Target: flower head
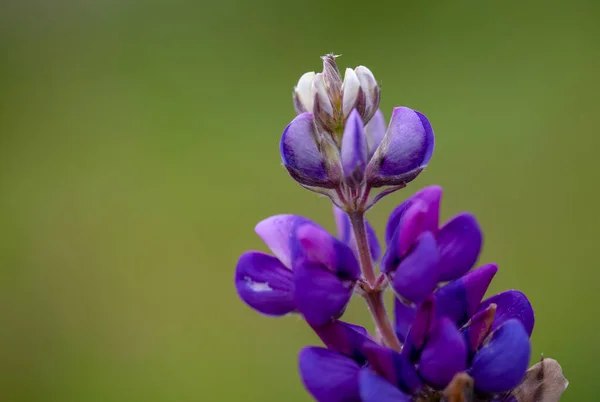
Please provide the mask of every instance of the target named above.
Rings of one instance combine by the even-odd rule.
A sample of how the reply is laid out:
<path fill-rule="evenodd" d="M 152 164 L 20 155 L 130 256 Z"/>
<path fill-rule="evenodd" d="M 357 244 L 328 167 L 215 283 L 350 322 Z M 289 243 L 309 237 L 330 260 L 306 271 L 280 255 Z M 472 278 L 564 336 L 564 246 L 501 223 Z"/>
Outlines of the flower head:
<path fill-rule="evenodd" d="M 379 109 L 380 90 L 371 71 L 362 66 L 346 70 L 343 80 L 336 63 L 336 56 L 328 55 L 323 58 L 323 73 L 304 73 L 295 89 L 294 102 L 298 115 L 284 130 L 280 145 L 283 163 L 293 178 L 302 185 L 331 197 L 338 234 L 336 238 L 310 219 L 294 215 L 276 215 L 259 222 L 255 230 L 273 254 L 249 250 L 239 258 L 235 275 L 236 290 L 243 301 L 262 314 L 272 316 L 300 314 L 321 340 L 325 347 L 308 346 L 299 353 L 300 377 L 308 392 L 319 402 L 422 402 L 428 401 L 509 402 L 558 401 L 568 384 L 557 361 L 545 359 L 527 370 L 531 354 L 530 337 L 534 327 L 534 311 L 527 297 L 521 291 L 509 290 L 484 298 L 489 286 L 498 271 L 498 265 L 488 263 L 475 268 L 483 243 L 482 229 L 471 213 L 460 213 L 440 225 L 441 187 L 433 186 L 422 189 L 395 208 L 389 216 L 385 232 L 386 251 L 382 250 L 374 230 L 364 217 L 365 213 L 378 199 L 404 186 L 418 175 L 428 163 L 433 151 L 433 130 L 424 115 L 406 107 L 394 108 L 388 128 Z M 364 328 L 340 320 L 353 294 L 365 299 L 376 324 L 373 336 Z M 389 287 L 395 292 L 394 323 L 388 319 L 382 293 Z M 372 190 L 384 186 L 379 194 L 373 195 Z"/>

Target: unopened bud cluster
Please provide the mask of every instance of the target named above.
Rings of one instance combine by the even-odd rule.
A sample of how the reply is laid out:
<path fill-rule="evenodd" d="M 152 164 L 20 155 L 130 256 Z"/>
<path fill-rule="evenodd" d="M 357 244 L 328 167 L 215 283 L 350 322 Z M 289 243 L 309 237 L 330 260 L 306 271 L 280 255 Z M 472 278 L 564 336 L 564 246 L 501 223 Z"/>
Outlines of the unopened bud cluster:
<path fill-rule="evenodd" d="M 434 142 L 433 130 L 427 118 L 421 113 L 405 107 L 398 107 L 393 110 L 390 123 L 387 127 L 383 114 L 379 109 L 380 89 L 372 72 L 366 67 L 346 68 L 343 80 L 336 62 L 336 56 L 327 54 L 323 58 L 323 71 L 319 73 L 309 72 L 302 75 L 294 91 L 294 105 L 298 115 L 284 131 L 281 142 L 281 152 L 283 163 L 294 179 L 307 188 L 328 195 L 336 205 L 347 211 L 364 211 L 384 195 L 403 187 L 417 176 L 427 164 L 433 152 Z M 371 188 L 389 187 L 378 195 L 371 194 Z"/>

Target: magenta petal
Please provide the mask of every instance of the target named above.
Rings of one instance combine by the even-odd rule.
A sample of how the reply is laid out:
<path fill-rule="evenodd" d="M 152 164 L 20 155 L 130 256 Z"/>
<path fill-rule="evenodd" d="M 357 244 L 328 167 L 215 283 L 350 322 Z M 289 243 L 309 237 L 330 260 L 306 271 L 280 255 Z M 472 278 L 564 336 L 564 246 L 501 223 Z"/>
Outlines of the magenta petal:
<path fill-rule="evenodd" d="M 294 252 L 296 260 L 302 259 L 314 263 L 321 264 L 342 279 L 347 279 L 355 282 L 360 276 L 360 267 L 352 249 L 332 236 L 322 228 L 315 224 L 310 223 L 299 226 L 296 231 L 295 236 L 297 243 L 297 248 Z"/>
<path fill-rule="evenodd" d="M 444 317 L 437 321 L 434 325 L 420 358 L 419 371 L 423 379 L 433 386 L 439 389 L 443 388 L 451 381 L 456 373 L 466 370 L 467 360 L 467 346 L 463 337 L 453 322 Z"/>
<path fill-rule="evenodd" d="M 474 380 L 476 390 L 489 393 L 497 393 L 509 391 L 518 385 L 523 379 L 527 370 L 531 353 L 531 348 L 528 334 L 520 321 L 515 318 L 507 321 L 491 334 L 491 338 L 476 354 L 472 362 L 470 373 Z"/>
<path fill-rule="evenodd" d="M 463 330 L 470 352 L 474 353 L 481 345 L 490 332 L 493 324 L 496 311 L 496 304 L 490 304 L 487 308 L 479 310 L 469 321 L 467 327 L 463 329 Z"/>
<path fill-rule="evenodd" d="M 434 324 L 435 314 L 435 299 L 430 295 L 425 301 L 420 304 L 416 311 L 414 319 L 411 324 L 410 329 L 407 335 L 403 350 L 403 354 L 407 355 L 411 360 L 415 360 L 422 350 Z"/>
<path fill-rule="evenodd" d="M 255 231 L 258 235 L 265 243 L 277 258 L 288 268 L 292 268 L 292 238 L 296 228 L 300 225 L 306 223 L 312 223 L 309 219 L 300 216 L 288 214 L 282 214 L 269 217 L 256 224 Z"/>
<path fill-rule="evenodd" d="M 483 238 L 482 233 L 474 216 L 466 213 L 455 216 L 440 229 L 437 238 L 440 254 L 440 281 L 450 281 L 459 278 L 471 269 L 477 260 L 481 249 Z"/>
<path fill-rule="evenodd" d="M 439 257 L 436 240 L 430 232 L 425 232 L 419 239 L 415 247 L 407 257 L 401 261 L 396 270 L 392 274 L 392 285 L 396 293 L 406 299 L 416 303 L 421 302 L 435 290 L 438 282 L 438 275 L 437 271 L 439 263 Z M 385 272 L 389 272 L 389 266 L 387 266 Z"/>
<path fill-rule="evenodd" d="M 243 301 L 256 310 L 266 315 L 279 316 L 287 314 L 295 310 L 293 274 L 277 258 L 260 252 L 251 251 L 243 254 L 238 261 L 235 276 L 236 290 Z"/>
<path fill-rule="evenodd" d="M 334 215 L 337 227 L 338 239 L 350 247 L 354 251 L 356 256 L 358 256 L 356 249 L 356 244 L 350 220 L 347 214 L 343 210 L 336 206 L 334 206 Z M 376 234 L 370 223 L 366 220 L 366 231 L 368 239 L 371 256 L 373 261 L 378 261 L 381 255 L 381 248 Z"/>
<path fill-rule="evenodd" d="M 414 393 L 422 387 L 422 382 L 414 366 L 406 356 L 386 347 L 383 347 L 376 344 L 370 344 L 365 346 L 365 351 L 368 361 L 372 368 L 391 383 L 405 392 L 410 393 Z"/>
<path fill-rule="evenodd" d="M 332 319 L 338 318 L 342 315 L 351 297 L 354 283 L 347 281 L 342 281 L 335 274 L 328 270 L 322 265 L 304 261 L 295 265 L 293 273 L 295 289 L 294 296 L 294 300 L 298 309 L 304 316 L 306 320 L 310 325 L 315 326 L 324 325 Z"/>
<path fill-rule="evenodd" d="M 411 397 L 405 394 L 382 377 L 367 368 L 363 368 L 360 372 L 359 376 L 360 394 L 360 399 L 355 402 L 411 402 Z M 352 399 L 348 401 L 354 402 Z"/>
<path fill-rule="evenodd" d="M 341 153 L 341 157 L 345 180 L 351 184 L 360 184 L 363 180 L 368 156 L 367 143 L 367 139 L 364 131 L 363 122 L 358 112 L 354 109 L 350 114 L 347 120 L 342 138 Z"/>
<path fill-rule="evenodd" d="M 429 186 L 419 191 L 410 198 L 398 206 L 394 210 L 390 215 L 386 229 L 386 244 L 390 243 L 395 233 L 401 225 L 406 225 L 404 217 L 409 208 L 418 200 L 423 203 L 421 208 L 426 211 L 419 226 L 421 231 L 430 231 L 437 234 L 439 223 L 439 214 L 441 199 L 443 191 L 441 187 L 437 186 Z M 414 233 L 412 241 L 421 233 Z M 410 246 L 411 242 L 410 240 L 407 245 Z"/>
<path fill-rule="evenodd" d="M 358 378 L 360 370 L 360 366 L 351 359 L 336 352 L 324 348 L 316 347 L 306 347 L 299 353 L 299 368 L 302 381 L 304 385 L 311 395 L 319 402 L 341 402 L 360 401 L 359 384 Z"/>
<path fill-rule="evenodd" d="M 369 122 L 365 127 L 365 133 L 367 138 L 368 150 L 368 159 L 370 160 L 383 139 L 385 135 L 387 127 L 383 113 L 378 109 L 372 118 Z"/>
<path fill-rule="evenodd" d="M 414 179 L 416 173 L 426 166 L 433 152 L 434 142 L 434 135 L 430 124 L 426 117 L 420 113 L 405 107 L 396 107 L 393 112 L 387 132 L 379 147 L 375 153 L 369 165 L 371 183 L 375 186 L 384 185 L 399 185 Z"/>
<path fill-rule="evenodd" d="M 315 140 L 316 136 L 314 123 L 312 114 L 308 113 L 302 113 L 297 116 L 286 128 L 283 133 L 280 144 L 280 151 L 283 163 L 295 180 L 305 185 L 312 186 L 327 186 L 329 181 L 323 158 Z"/>
<path fill-rule="evenodd" d="M 483 310 L 493 303 L 497 306 L 495 318 L 492 327 L 492 332 L 506 321 L 513 318 L 518 319 L 523 325 L 523 326 L 530 337 L 534 327 L 535 320 L 533 309 L 528 299 L 522 292 L 515 290 L 509 290 L 493 296 L 483 301 L 478 309 Z"/>
<path fill-rule="evenodd" d="M 415 318 L 417 310 L 415 306 L 404 304 L 399 298 L 395 298 L 394 303 L 395 326 L 395 330 L 398 337 L 401 342 L 405 342 L 408 333 L 413 321 Z"/>
<path fill-rule="evenodd" d="M 435 294 L 437 310 L 437 317 L 446 316 L 459 325 L 464 325 L 472 315 L 476 312 L 483 297 L 490 283 L 498 269 L 496 265 L 492 264 L 487 264 L 476 269 L 470 272 L 461 278 L 447 284 L 439 289 Z"/>

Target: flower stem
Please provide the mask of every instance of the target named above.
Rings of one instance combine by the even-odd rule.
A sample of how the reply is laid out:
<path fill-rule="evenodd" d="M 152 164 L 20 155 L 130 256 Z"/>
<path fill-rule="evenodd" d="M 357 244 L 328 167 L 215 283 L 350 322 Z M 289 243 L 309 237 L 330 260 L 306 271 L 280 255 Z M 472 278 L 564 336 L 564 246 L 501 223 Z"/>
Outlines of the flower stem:
<path fill-rule="evenodd" d="M 376 280 L 375 272 L 373 266 L 366 230 L 364 216 L 364 212 L 348 212 L 354 234 L 362 272 L 366 280 L 370 287 L 374 287 Z"/>
<path fill-rule="evenodd" d="M 364 296 L 372 316 L 386 346 L 400 352 L 402 348 L 387 314 L 383 298 L 383 291 L 381 287 L 376 285 L 377 281 L 371 257 L 366 229 L 365 225 L 364 212 L 348 212 L 354 234 L 362 272 L 369 289 L 365 289 Z"/>

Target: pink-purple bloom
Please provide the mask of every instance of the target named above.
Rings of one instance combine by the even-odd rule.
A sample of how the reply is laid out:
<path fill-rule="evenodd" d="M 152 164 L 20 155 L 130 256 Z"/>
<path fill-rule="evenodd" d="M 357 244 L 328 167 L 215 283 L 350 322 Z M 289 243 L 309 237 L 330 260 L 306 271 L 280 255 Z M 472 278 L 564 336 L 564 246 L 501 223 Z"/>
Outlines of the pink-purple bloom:
<path fill-rule="evenodd" d="M 382 112 L 378 110 L 380 91 L 372 74 L 365 66 L 347 70 L 343 82 L 332 54 L 324 57 L 324 72 L 304 74 L 296 87 L 294 102 L 298 115 L 284 130 L 280 145 L 282 160 L 290 175 L 301 185 L 331 197 L 338 234 L 334 236 L 313 221 L 297 215 L 275 215 L 258 223 L 255 230 L 273 254 L 249 250 L 238 259 L 234 283 L 241 299 L 256 311 L 269 316 L 300 315 L 322 340 L 324 347 L 309 346 L 299 352 L 300 377 L 308 392 L 319 402 L 484 401 L 532 401 L 544 392 L 540 384 L 533 392 L 528 373 L 535 369 L 537 381 L 546 366 L 556 363 L 549 358 L 528 370 L 531 353 L 530 337 L 534 327 L 534 312 L 527 297 L 515 289 L 484 298 L 488 288 L 499 268 L 493 263 L 476 266 L 483 243 L 482 230 L 473 214 L 461 213 L 440 224 L 441 187 L 431 186 L 421 190 L 392 210 L 385 231 L 386 250 L 383 254 L 375 231 L 364 218 L 364 213 L 380 199 L 415 179 L 431 159 L 434 141 L 431 125 L 424 115 L 405 107 L 395 107 L 387 130 Z M 373 336 L 364 328 L 340 320 L 353 294 L 364 297 L 377 324 L 377 332 Z M 389 286 L 395 294 L 393 325 L 386 315 L 382 294 Z M 549 400 L 558 400 L 567 383 L 560 370 L 553 378 L 556 391 Z M 384 187 L 377 195 L 372 190 Z M 373 268 L 379 263 L 379 275 Z"/>

